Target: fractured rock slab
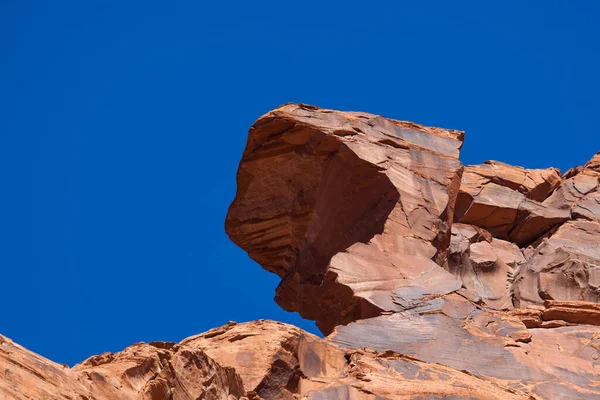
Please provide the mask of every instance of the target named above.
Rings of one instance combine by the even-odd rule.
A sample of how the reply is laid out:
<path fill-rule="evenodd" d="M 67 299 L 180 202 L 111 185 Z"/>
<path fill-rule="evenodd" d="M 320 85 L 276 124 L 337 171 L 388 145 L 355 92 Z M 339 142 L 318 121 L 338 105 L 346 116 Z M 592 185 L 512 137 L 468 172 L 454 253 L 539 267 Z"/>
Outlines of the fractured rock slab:
<path fill-rule="evenodd" d="M 57 364 L 23 348 L 5 337 L 0 336 L 0 369 L 3 375 L 0 379 L 0 399 L 21 400 L 37 399 L 94 400 L 111 400 L 115 399 L 132 400 L 160 400 L 164 399 L 183 400 L 230 400 L 246 398 L 241 379 L 232 368 L 223 367 L 207 356 L 202 350 L 163 342 L 148 344 L 141 343 L 133 345 L 119 353 L 105 353 L 88 359 L 72 368 Z"/>
<path fill-rule="evenodd" d="M 512 300 L 512 283 L 519 266 L 526 261 L 522 251 L 515 244 L 498 239 L 480 235 L 481 229 L 462 224 L 454 224 L 449 259 L 449 271 L 461 279 L 465 288 L 474 293 L 488 306 L 495 309 L 509 309 L 513 307 Z"/>
<path fill-rule="evenodd" d="M 513 242 L 522 247 L 536 240 L 556 226 L 570 219 L 570 212 L 562 208 L 541 203 L 562 181 L 557 169 L 552 168 L 545 170 L 529 170 L 491 161 L 484 164 L 465 167 L 456 207 L 455 221 L 473 225 L 488 230 L 494 237 Z"/>
<path fill-rule="evenodd" d="M 544 399 L 566 398 L 593 399 L 600 395 L 600 389 L 597 385 L 597 376 L 600 371 L 599 356 L 600 332 L 596 326 L 582 325 L 558 327 L 551 329 L 528 329 L 517 319 L 505 313 L 491 313 L 480 310 L 472 310 L 466 319 L 462 319 L 440 308 L 440 312 L 414 315 L 409 318 L 400 314 L 379 317 L 355 322 L 339 328 L 327 339 L 333 343 L 348 349 L 367 347 L 376 351 L 391 350 L 430 363 L 437 363 L 472 374 L 485 380 L 489 380 L 518 391 L 540 395 Z"/>

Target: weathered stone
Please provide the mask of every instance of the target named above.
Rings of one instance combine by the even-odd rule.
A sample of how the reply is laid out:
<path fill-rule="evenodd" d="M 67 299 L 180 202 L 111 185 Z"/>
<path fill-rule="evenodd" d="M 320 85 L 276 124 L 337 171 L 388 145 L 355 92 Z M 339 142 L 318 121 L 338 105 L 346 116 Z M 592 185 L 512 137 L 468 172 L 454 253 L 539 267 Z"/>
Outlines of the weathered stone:
<path fill-rule="evenodd" d="M 600 174 L 600 152 L 597 152 L 592 158 L 591 160 L 586 163 L 585 168 L 592 171 L 599 172 Z"/>
<path fill-rule="evenodd" d="M 580 301 L 546 301 L 545 303 L 546 309 L 542 312 L 541 317 L 544 321 L 561 320 L 567 323 L 578 324 L 583 324 L 600 326 L 600 304 Z"/>
<path fill-rule="evenodd" d="M 594 341 L 597 330 L 581 324 L 596 323 L 595 307 L 548 306 L 548 299 L 598 301 L 597 264 L 600 233 L 597 229 L 597 160 L 569 171 L 562 178 L 558 169 L 530 170 L 495 162 L 466 167 L 459 188 L 460 164 L 454 164 L 460 144 L 453 145 L 453 152 L 438 144 L 440 136 L 460 141 L 461 135 L 357 113 L 344 113 L 289 104 L 264 116 L 253 126 L 238 174 L 239 192 L 230 210 L 226 227 L 230 237 L 266 268 L 283 276 L 276 299 L 286 309 L 299 311 L 304 317 L 314 319 L 325 334 L 336 328 L 328 341 L 349 349 L 393 350 L 427 361 L 466 371 L 531 395 L 556 390 L 557 397 L 578 395 L 583 398 L 597 393 L 596 381 L 585 374 L 575 380 L 571 375 L 581 368 L 592 375 L 597 367 L 586 360 L 592 348 L 578 338 Z M 313 390 L 310 398 L 372 398 L 383 395 L 343 384 Z M 530 352 L 541 348 L 539 337 L 562 346 L 568 341 L 568 349 L 550 361 Z M 390 141 L 398 127 L 419 130 L 419 135 L 405 135 L 402 143 Z M 277 202 L 278 211 L 272 215 L 258 206 Z M 429 156 L 425 164 L 411 154 L 416 148 Z M 451 226 L 448 210 L 455 210 L 450 245 L 446 228 Z M 368 207 L 372 222 L 380 221 L 376 228 L 362 220 Z M 282 190 L 280 186 L 291 178 L 300 185 Z M 437 191 L 425 190 L 427 181 L 436 184 Z M 293 211 L 296 204 L 305 205 L 301 213 Z M 323 140 L 328 154 L 320 159 Z M 286 165 L 275 158 L 285 153 Z M 457 279 L 441 273 L 441 266 Z M 269 244 L 277 237 L 277 247 Z M 432 204 L 444 205 L 434 210 Z"/>
<path fill-rule="evenodd" d="M 543 205 L 537 201 L 542 201 L 562 182 L 557 170 L 552 168 L 547 170 L 529 170 L 519 167 L 512 167 L 505 164 L 494 162 L 489 162 L 481 165 L 467 166 L 464 173 L 456 206 L 455 220 L 462 223 L 474 225 L 487 230 L 495 237 L 513 242 L 522 247 L 536 240 L 554 227 L 568 220 L 570 216 L 569 211 L 548 205 Z"/>
<path fill-rule="evenodd" d="M 261 320 L 243 324 L 230 323 L 222 327 L 214 329 L 202 334 L 185 339 L 181 344 L 194 348 L 201 349 L 221 365 L 234 368 L 243 380 L 246 390 L 255 392 L 264 399 L 293 399 L 293 395 L 297 390 L 299 376 L 297 371 L 298 359 L 297 349 L 300 336 L 313 336 L 298 328 L 278 322 Z"/>
<path fill-rule="evenodd" d="M 358 321 L 338 328 L 327 340 L 349 349 L 367 347 L 376 351 L 391 350 L 431 363 L 437 363 L 468 372 L 486 380 L 494 381 L 526 393 L 547 393 L 542 388 L 557 384 L 554 388 L 553 397 L 541 397 L 551 399 L 569 395 L 581 396 L 563 398 L 592 398 L 600 395 L 600 391 L 597 385 L 597 377 L 600 370 L 599 357 L 600 332 L 597 328 L 584 325 L 550 329 L 528 329 L 518 320 L 506 314 L 493 314 L 475 309 L 465 321 L 445 313 L 414 315 L 410 318 L 397 314 Z"/>
<path fill-rule="evenodd" d="M 573 219 L 579 218 L 594 221 L 600 221 L 600 166 L 600 153 L 594 156 L 584 167 L 578 167 L 572 170 L 568 171 L 563 182 L 558 188 L 543 204 L 548 207 L 558 208 L 570 212 Z"/>
<path fill-rule="evenodd" d="M 128 400 L 249 399 L 279 400 L 284 399 L 338 399 L 351 394 L 359 399 L 461 398 L 472 398 L 495 400 L 527 399 L 526 393 L 496 382 L 484 380 L 446 366 L 428 363 L 390 351 L 380 353 L 369 350 L 346 350 L 292 326 L 271 321 L 256 321 L 242 324 L 231 323 L 177 343 L 136 344 L 118 353 L 108 353 L 90 358 L 72 369 L 57 365 L 2 338 L 3 343 L 9 343 L 0 354 L 0 366 L 5 367 L 5 378 L 0 380 L 0 399 L 47 399 L 100 400 L 117 399 Z M 241 379 L 245 388 L 252 388 L 244 397 Z M 233 369 L 241 371 L 241 378 L 235 373 Z"/>
<path fill-rule="evenodd" d="M 567 222 L 548 238 L 542 241 L 528 261 L 521 266 L 514 283 L 515 300 L 519 305 L 540 304 L 545 300 L 566 300 L 599 302 L 600 298 L 600 223 L 580 220 Z"/>
<path fill-rule="evenodd" d="M 488 161 L 480 165 L 473 165 L 465 167 L 463 178 L 467 181 L 472 182 L 477 181 L 480 187 L 488 183 L 492 183 L 515 190 L 525 195 L 528 198 L 540 202 L 544 201 L 562 181 L 560 172 L 557 168 L 539 169 L 526 169 L 522 167 L 514 166 L 496 161 Z"/>
<path fill-rule="evenodd" d="M 443 269 L 450 240 L 450 228 L 462 167 L 457 158 L 462 144 L 463 132 L 425 127 L 407 122 L 390 120 L 371 114 L 332 111 L 310 106 L 290 104 L 281 107 L 261 117 L 250 129 L 248 143 L 238 170 L 238 192 L 227 216 L 226 231 L 233 240 L 266 269 L 280 275 L 283 279 L 277 290 L 276 301 L 286 310 L 297 311 L 306 318 L 313 319 L 324 333 L 330 333 L 336 325 L 416 306 L 414 300 L 427 296 L 440 296 L 457 290 L 461 284 Z"/>
<path fill-rule="evenodd" d="M 454 224 L 448 263 L 450 272 L 461 279 L 465 288 L 474 293 L 490 307 L 497 309 L 503 309 L 512 308 L 511 291 L 511 284 L 517 267 L 526 261 L 522 252 L 515 244 L 498 239 L 485 237 L 479 233 L 482 229 L 462 224 Z"/>
<path fill-rule="evenodd" d="M 0 382 L 0 399 L 21 400 L 37 399 L 110 400 L 114 399 L 133 400 L 194 400 L 198 399 L 215 400 L 241 399 L 244 395 L 243 384 L 241 379 L 232 368 L 222 367 L 200 350 L 171 343 L 135 344 L 118 353 L 107 353 L 89 358 L 71 369 L 66 366 L 56 364 L 15 344 L 7 338 L 0 336 L 0 370 L 4 372 Z"/>
<path fill-rule="evenodd" d="M 48 399 L 80 399 L 79 394 L 91 398 L 91 394 L 78 379 L 68 366 L 55 363 L 40 356 L 22 347 L 6 337 L 0 335 L 0 399 L 13 400 Z"/>
<path fill-rule="evenodd" d="M 176 343 L 159 342 L 134 344 L 122 351 L 94 356 L 72 368 L 53 363 L 0 336 L 0 399 L 127 400 L 265 400 L 528 399 L 596 399 L 600 397 L 600 235 L 599 203 L 600 153 L 583 166 L 573 168 L 561 177 L 557 169 L 529 170 L 496 162 L 467 167 L 463 177 L 458 155 L 463 137 L 461 132 L 421 126 L 364 113 L 331 111 L 304 105 L 287 104 L 261 117 L 252 127 L 238 173 L 238 192 L 227 216 L 226 229 L 230 237 L 266 269 L 282 277 L 275 299 L 285 308 L 315 320 L 323 332 L 332 334 L 324 340 L 286 324 L 263 320 L 240 324 L 231 323 Z"/>

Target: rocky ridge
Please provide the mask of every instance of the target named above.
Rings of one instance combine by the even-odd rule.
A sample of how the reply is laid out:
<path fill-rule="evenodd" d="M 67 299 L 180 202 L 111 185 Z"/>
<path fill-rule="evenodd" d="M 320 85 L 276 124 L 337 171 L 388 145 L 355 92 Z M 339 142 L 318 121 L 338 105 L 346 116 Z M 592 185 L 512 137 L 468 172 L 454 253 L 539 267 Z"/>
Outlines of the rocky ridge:
<path fill-rule="evenodd" d="M 291 326 L 267 320 L 227 325 L 176 343 L 136 344 L 119 353 L 97 355 L 72 368 L 56 365 L 0 336 L 0 399 L 316 399 L 597 399 L 600 389 L 600 152 L 586 164 L 563 173 L 556 169 L 527 169 L 492 161 L 464 168 L 458 157 L 465 136 L 461 131 L 433 128 L 359 112 L 344 112 L 288 103 L 260 117 L 251 128 L 237 175 L 238 192 L 224 223 L 229 237 L 265 269 L 282 277 L 274 298 L 283 308 L 313 320 L 326 336 L 322 339 Z"/>

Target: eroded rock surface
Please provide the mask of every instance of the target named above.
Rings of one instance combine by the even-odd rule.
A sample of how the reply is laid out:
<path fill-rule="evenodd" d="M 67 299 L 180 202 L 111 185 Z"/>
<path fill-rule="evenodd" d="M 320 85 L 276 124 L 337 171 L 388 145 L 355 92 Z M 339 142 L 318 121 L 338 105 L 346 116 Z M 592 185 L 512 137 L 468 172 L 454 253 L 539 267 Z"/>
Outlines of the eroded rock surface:
<path fill-rule="evenodd" d="M 553 305 L 546 309 L 521 310 L 514 314 L 490 311 L 463 304 L 451 304 L 446 300 L 436 308 L 407 318 L 400 313 L 363 320 L 339 327 L 327 340 L 347 349 L 353 349 L 367 347 L 376 351 L 392 350 L 430 363 L 439 363 L 503 385 L 531 395 L 536 394 L 545 399 L 567 398 L 586 399 L 598 398 L 600 391 L 597 380 L 600 373 L 600 328 L 589 323 L 598 321 L 598 309 L 585 309 L 580 305 Z"/>
<path fill-rule="evenodd" d="M 600 298 L 600 223 L 579 219 L 566 223 L 557 229 L 553 234 L 541 241 L 535 250 L 531 250 L 529 261 L 522 265 L 515 279 L 514 287 L 515 295 L 515 303 L 522 304 L 541 303 L 545 300 L 565 300 L 598 302 Z"/>
<path fill-rule="evenodd" d="M 266 269 L 283 277 L 275 299 L 286 310 L 297 311 L 306 318 L 313 319 L 324 333 L 329 333 L 337 325 L 390 312 L 397 312 L 414 306 L 414 300 L 429 296 L 440 296 L 460 289 L 460 282 L 440 266 L 445 262 L 450 239 L 450 228 L 462 170 L 458 157 L 463 137 L 462 132 L 421 126 L 411 123 L 386 119 L 372 114 L 326 110 L 310 106 L 290 104 L 278 108 L 261 117 L 250 129 L 247 146 L 238 171 L 238 192 L 227 216 L 226 231 L 233 240 Z"/>
<path fill-rule="evenodd" d="M 534 397 L 591 398 L 599 397 L 597 303 L 599 299 L 600 232 L 598 228 L 600 153 L 585 165 L 562 174 L 556 169 L 527 169 L 493 161 L 462 168 L 457 160 L 463 134 L 357 113 L 346 113 L 288 104 L 261 117 L 251 129 L 238 174 L 238 193 L 229 211 L 226 229 L 231 238 L 267 269 L 283 277 L 275 298 L 283 307 L 314 320 L 326 335 L 336 328 L 327 341 L 343 348 L 398 352 L 426 362 L 442 364 L 506 386 Z M 328 389 L 323 396 L 355 396 L 355 388 Z M 328 178 L 334 162 L 345 165 L 334 179 Z M 270 217 L 267 204 L 278 204 L 276 218 Z M 562 350 L 541 355 L 546 344 Z M 380 226 L 364 224 L 369 209 L 372 223 L 379 220 Z M 320 164 L 305 175 L 306 165 Z M 408 127 L 419 134 L 403 134 Z M 414 157 L 417 150 L 428 158 Z M 328 154 L 323 159 L 324 140 Z M 296 213 L 299 204 L 307 206 Z M 448 148 L 439 143 L 454 143 Z M 289 184 L 300 181 L 301 187 Z"/>
<path fill-rule="evenodd" d="M 566 209 L 541 204 L 561 182 L 559 171 L 553 168 L 545 170 L 529 170 L 496 162 L 488 162 L 482 165 L 466 166 L 456 206 L 455 220 L 462 223 L 474 225 L 485 229 L 497 238 L 513 242 L 522 247 L 536 240 L 554 227 L 569 219 L 570 214 Z"/>
<path fill-rule="evenodd" d="M 105 353 L 88 359 L 72 368 L 57 364 L 25 349 L 4 337 L 0 336 L 0 370 L 3 374 L 0 380 L 0 400 L 48 400 L 52 399 L 87 400 L 135 400 L 195 400 L 199 399 L 214 400 L 228 400 L 245 398 L 242 380 L 233 368 L 221 366 L 200 349 L 173 343 L 160 342 L 148 344 L 141 343 L 133 345 L 118 353 Z"/>
<path fill-rule="evenodd" d="M 121 352 L 96 355 L 71 368 L 53 363 L 0 336 L 0 399 L 147 400 L 253 399 L 360 400 L 431 399 L 600 399 L 600 155 L 562 175 L 554 168 L 532 170 L 492 161 L 464 168 L 458 159 L 463 139 L 462 132 L 424 126 L 365 113 L 332 111 L 306 105 L 286 104 L 264 115 L 252 126 L 237 175 L 238 191 L 224 224 L 230 237 L 265 269 L 281 276 L 275 299 L 284 308 L 314 320 L 327 337 L 322 339 L 286 324 L 263 320 L 241 324 L 231 323 L 176 343 L 134 344 Z"/>
<path fill-rule="evenodd" d="M 512 283 L 520 265 L 526 261 L 521 249 L 513 243 L 494 238 L 485 230 L 469 225 L 455 223 L 453 227 L 450 253 L 448 261 L 450 272 L 461 279 L 464 287 L 476 295 L 475 300 L 482 301 L 488 306 L 494 309 L 507 309 L 512 307 Z"/>
<path fill-rule="evenodd" d="M 242 324 L 231 323 L 177 343 L 136 344 L 118 353 L 106 353 L 89 359 L 71 369 L 65 366 L 59 366 L 10 342 L 11 349 L 0 354 L 0 365 L 12 375 L 0 381 L 0 399 L 75 399 L 79 400 L 130 399 L 158 400 L 175 399 L 261 399 L 265 400 L 294 399 L 354 399 L 363 400 L 438 398 L 472 398 L 494 400 L 528 399 L 525 393 L 502 384 L 483 380 L 470 374 L 449 367 L 429 363 L 391 351 L 379 352 L 368 350 L 346 350 L 292 326 L 272 321 L 256 321 Z"/>

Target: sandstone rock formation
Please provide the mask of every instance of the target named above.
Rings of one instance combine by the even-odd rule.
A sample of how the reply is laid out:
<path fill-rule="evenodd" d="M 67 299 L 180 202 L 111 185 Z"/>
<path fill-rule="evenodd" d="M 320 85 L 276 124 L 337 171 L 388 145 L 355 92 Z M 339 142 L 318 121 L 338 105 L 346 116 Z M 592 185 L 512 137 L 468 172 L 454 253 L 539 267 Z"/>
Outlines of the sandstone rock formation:
<path fill-rule="evenodd" d="M 186 339 L 179 344 L 169 343 L 136 344 L 119 353 L 106 353 L 89 359 L 71 369 L 42 358 L 3 338 L 4 347 L 0 355 L 0 364 L 6 375 L 0 382 L 0 399 L 75 399 L 79 400 L 130 399 L 224 399 L 310 399 L 314 400 L 345 399 L 370 400 L 430 398 L 527 399 L 525 393 L 502 384 L 483 380 L 471 374 L 441 365 L 428 363 L 391 351 L 378 352 L 366 349 L 345 351 L 331 343 L 294 327 L 273 321 L 256 321 L 243 324 L 230 323 L 200 335 Z M 206 355 L 212 353 L 219 363 Z M 242 387 L 249 389 L 244 394 Z"/>
<path fill-rule="evenodd" d="M 519 167 L 514 167 L 495 162 L 488 162 L 482 165 L 472 166 L 466 166 L 457 202 L 455 219 L 459 222 L 470 224 L 486 229 L 495 237 L 513 242 L 522 247 L 532 242 L 553 228 L 569 219 L 569 211 L 559 208 L 540 204 L 560 183 L 561 179 L 556 169 L 552 168 L 545 170 L 529 170 Z"/>
<path fill-rule="evenodd" d="M 286 104 L 264 115 L 252 126 L 237 175 L 238 191 L 227 216 L 225 227 L 229 237 L 265 269 L 282 277 L 274 298 L 284 308 L 314 320 L 326 337 L 322 339 L 287 324 L 263 320 L 241 324 L 231 323 L 176 343 L 135 344 L 120 352 L 92 357 L 71 368 L 53 363 L 0 336 L 0 399 L 147 400 L 228 399 L 394 400 L 399 399 L 600 399 L 600 154 L 563 174 L 554 168 L 532 170 L 492 161 L 464 167 L 458 159 L 464 136 L 460 131 L 427 127 L 365 113 L 332 111 L 299 104 Z"/>
<path fill-rule="evenodd" d="M 242 380 L 233 368 L 221 366 L 199 349 L 173 343 L 158 342 L 149 344 L 142 343 L 133 345 L 119 353 L 105 353 L 88 359 L 72 368 L 54 363 L 21 347 L 5 337 L 0 336 L 0 400 L 23 400 L 27 399 L 44 400 L 56 399 L 91 400 L 119 399 L 156 400 L 168 399 L 179 400 L 221 400 L 240 399 L 244 394 Z"/>
<path fill-rule="evenodd" d="M 286 310 L 299 312 L 303 317 L 316 320 L 323 333 L 330 333 L 337 325 L 390 312 L 398 312 L 415 307 L 420 299 L 450 293 L 460 288 L 460 282 L 442 268 L 450 241 L 450 228 L 462 170 L 458 157 L 463 137 L 462 132 L 421 126 L 364 113 L 345 113 L 290 103 L 264 115 L 250 129 L 247 146 L 238 170 L 238 193 L 227 215 L 226 228 L 230 238 L 266 269 L 281 276 L 282 280 L 277 290 L 276 301 Z"/>
<path fill-rule="evenodd" d="M 315 320 L 330 342 L 346 350 L 366 347 L 374 351 L 394 351 L 426 362 L 442 364 L 541 398 L 595 398 L 600 396 L 597 309 L 588 305 L 599 302 L 600 232 L 598 222 L 600 155 L 563 175 L 555 168 L 530 170 L 493 161 L 463 168 L 457 160 L 463 137 L 461 132 L 426 127 L 361 113 L 343 113 L 290 103 L 263 116 L 252 126 L 238 173 L 238 193 L 229 210 L 225 230 L 235 242 L 266 269 L 282 276 L 275 299 L 286 309 Z M 558 353 L 542 351 L 546 346 L 560 348 Z"/>

